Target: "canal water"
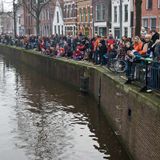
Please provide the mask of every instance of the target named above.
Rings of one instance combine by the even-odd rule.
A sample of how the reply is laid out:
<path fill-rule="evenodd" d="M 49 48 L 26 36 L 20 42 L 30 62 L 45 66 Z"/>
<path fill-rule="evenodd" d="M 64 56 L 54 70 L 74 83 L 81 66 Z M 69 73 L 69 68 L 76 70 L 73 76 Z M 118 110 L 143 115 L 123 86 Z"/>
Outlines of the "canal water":
<path fill-rule="evenodd" d="M 81 94 L 80 92 L 75 90 L 56 81 L 52 80 L 45 76 L 22 64 L 18 64 L 18 62 L 14 62 L 7 60 L 0 54 L 0 160 L 100 160 L 104 159 L 113 160 L 127 160 L 129 159 L 125 151 L 123 150 L 116 137 L 107 123 L 103 115 L 99 110 L 95 101 L 89 97 Z"/>

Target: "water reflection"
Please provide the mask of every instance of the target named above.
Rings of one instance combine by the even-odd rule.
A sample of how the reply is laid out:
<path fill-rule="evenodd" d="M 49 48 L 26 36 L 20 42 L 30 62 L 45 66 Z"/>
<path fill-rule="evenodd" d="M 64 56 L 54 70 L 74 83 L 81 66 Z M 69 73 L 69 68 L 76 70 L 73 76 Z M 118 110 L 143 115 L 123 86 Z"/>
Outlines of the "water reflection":
<path fill-rule="evenodd" d="M 98 109 L 95 101 L 89 97 L 84 96 L 78 92 L 44 76 L 35 72 L 34 70 L 16 62 L 6 60 L 0 57 L 0 106 L 2 106 L 0 109 L 1 114 L 5 114 L 4 118 L 0 116 L 0 121 L 2 120 L 3 131 L 0 131 L 0 135 L 2 135 L 0 141 L 0 156 L 5 160 L 16 160 L 20 159 L 27 160 L 78 160 L 82 159 L 87 160 L 99 160 L 103 159 L 118 160 L 127 160 L 128 158 L 126 154 L 122 149 L 110 128 L 109 128 L 103 114 Z M 5 142 L 6 144 L 4 153 L 4 144 Z M 1 139 L 5 139 L 3 144 Z"/>

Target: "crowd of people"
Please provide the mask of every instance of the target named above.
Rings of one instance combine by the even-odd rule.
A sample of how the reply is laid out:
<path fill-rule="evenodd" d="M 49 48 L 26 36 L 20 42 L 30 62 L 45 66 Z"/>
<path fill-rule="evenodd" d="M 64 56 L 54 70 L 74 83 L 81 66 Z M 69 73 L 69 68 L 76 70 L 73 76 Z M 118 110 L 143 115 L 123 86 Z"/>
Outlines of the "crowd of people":
<path fill-rule="evenodd" d="M 50 56 L 71 58 L 75 60 L 86 60 L 92 62 L 96 65 L 105 65 L 109 63 L 110 59 L 114 58 L 118 54 L 126 61 L 127 65 L 126 73 L 127 79 L 126 84 L 131 84 L 134 79 L 135 65 L 137 63 L 142 63 L 146 64 L 154 62 L 154 67 L 160 68 L 160 44 L 159 33 L 154 30 L 153 29 L 150 33 L 132 38 L 126 37 L 128 36 L 123 36 L 120 40 L 114 39 L 111 34 L 107 37 L 95 35 L 92 39 L 85 36 L 80 33 L 79 35 L 75 36 L 63 36 L 53 35 L 49 37 L 43 37 L 31 35 L 25 36 L 21 36 L 14 38 L 8 35 L 0 35 L 0 43 L 8 45 L 15 45 L 19 47 L 22 47 L 26 49 L 34 49 L 42 53 Z"/>

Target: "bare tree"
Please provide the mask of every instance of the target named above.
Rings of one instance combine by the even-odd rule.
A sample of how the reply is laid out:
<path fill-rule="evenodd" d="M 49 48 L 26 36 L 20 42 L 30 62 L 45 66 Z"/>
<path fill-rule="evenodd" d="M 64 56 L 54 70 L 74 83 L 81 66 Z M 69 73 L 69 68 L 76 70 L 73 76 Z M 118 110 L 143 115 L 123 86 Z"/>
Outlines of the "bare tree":
<path fill-rule="evenodd" d="M 135 32 L 135 36 L 136 35 L 140 36 L 141 28 L 141 24 L 142 10 L 142 0 L 135 0 L 136 14 L 135 18 L 136 18 Z"/>
<path fill-rule="evenodd" d="M 36 34 L 39 35 L 40 35 L 40 16 L 42 9 L 52 0 L 21 0 L 22 2 L 22 4 L 30 14 L 35 20 L 36 24 Z"/>

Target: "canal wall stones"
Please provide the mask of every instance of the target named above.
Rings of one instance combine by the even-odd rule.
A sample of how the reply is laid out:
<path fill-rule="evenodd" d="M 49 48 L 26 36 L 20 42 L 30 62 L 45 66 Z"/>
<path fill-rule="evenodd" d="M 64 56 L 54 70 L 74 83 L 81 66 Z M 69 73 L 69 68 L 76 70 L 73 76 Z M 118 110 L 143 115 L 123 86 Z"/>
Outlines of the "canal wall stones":
<path fill-rule="evenodd" d="M 35 51 L 27 51 L 23 49 L 12 47 L 8 47 L 0 45 L 1 54 L 5 54 L 5 57 L 15 62 L 21 62 L 27 65 L 41 73 L 52 78 L 56 79 L 72 86 L 78 89 L 80 88 L 81 80 L 82 77 L 89 77 L 89 87 L 88 85 L 89 92 L 97 101 L 97 102 L 103 111 L 112 127 L 113 130 L 121 142 L 130 153 L 132 158 L 136 160 L 160 160 L 160 98 L 153 94 L 140 93 L 138 88 L 131 86 L 124 85 L 123 80 L 118 76 L 116 76 L 109 72 L 105 69 L 101 67 L 96 67 L 92 64 L 70 60 L 64 58 L 56 59 L 40 54 Z"/>

